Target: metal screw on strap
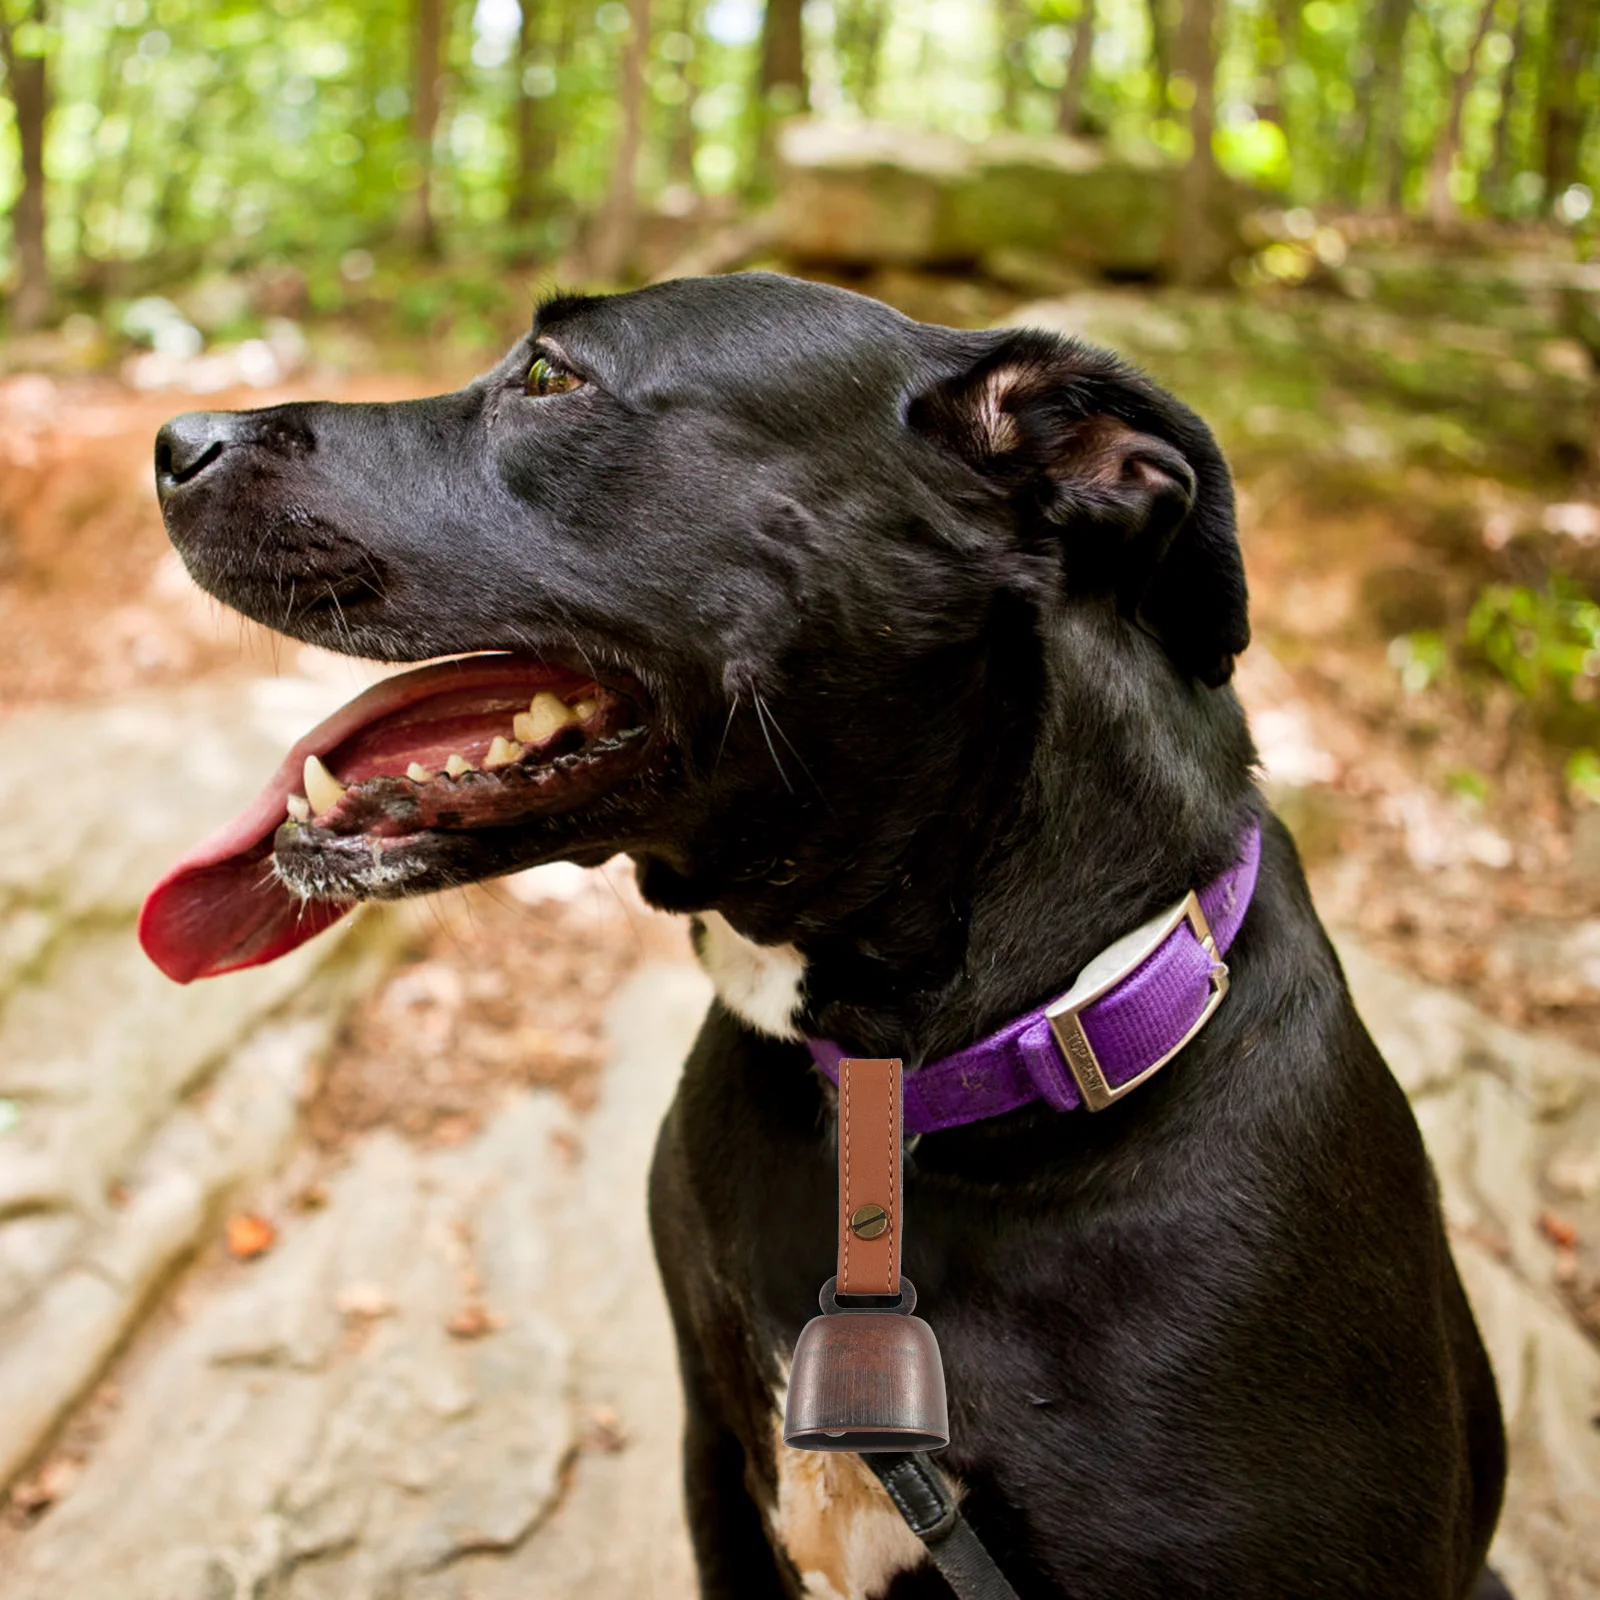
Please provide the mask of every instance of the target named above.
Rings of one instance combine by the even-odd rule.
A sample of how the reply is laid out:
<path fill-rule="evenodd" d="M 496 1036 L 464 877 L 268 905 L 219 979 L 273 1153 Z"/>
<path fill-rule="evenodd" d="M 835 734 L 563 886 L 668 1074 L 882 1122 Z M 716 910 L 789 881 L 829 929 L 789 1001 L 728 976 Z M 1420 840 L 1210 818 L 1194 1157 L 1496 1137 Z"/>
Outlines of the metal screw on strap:
<path fill-rule="evenodd" d="M 875 1203 L 869 1203 L 856 1208 L 850 1218 L 850 1229 L 855 1236 L 864 1240 L 871 1240 L 882 1236 L 888 1230 L 889 1222 L 885 1208 Z"/>

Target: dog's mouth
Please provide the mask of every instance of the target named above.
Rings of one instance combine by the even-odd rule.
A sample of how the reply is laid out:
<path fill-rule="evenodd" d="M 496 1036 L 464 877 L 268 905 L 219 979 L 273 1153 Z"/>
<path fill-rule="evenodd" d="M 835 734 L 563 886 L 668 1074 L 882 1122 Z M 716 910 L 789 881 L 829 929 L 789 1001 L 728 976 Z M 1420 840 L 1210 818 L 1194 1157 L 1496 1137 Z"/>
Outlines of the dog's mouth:
<path fill-rule="evenodd" d="M 150 892 L 138 930 L 144 950 L 169 977 L 185 982 L 275 960 L 333 924 L 361 900 L 417 893 L 574 851 L 584 808 L 639 772 L 649 746 L 646 698 L 633 680 L 601 681 L 540 658 L 497 653 L 459 658 L 404 673 L 374 685 L 297 742 L 255 802 L 182 858 Z"/>

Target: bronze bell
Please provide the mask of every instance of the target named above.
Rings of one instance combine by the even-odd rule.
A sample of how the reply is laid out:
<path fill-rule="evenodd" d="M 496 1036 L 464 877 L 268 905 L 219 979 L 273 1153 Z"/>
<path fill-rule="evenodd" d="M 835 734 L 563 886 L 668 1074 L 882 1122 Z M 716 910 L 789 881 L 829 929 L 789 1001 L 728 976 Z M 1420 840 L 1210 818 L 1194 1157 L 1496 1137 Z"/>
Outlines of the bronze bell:
<path fill-rule="evenodd" d="M 943 1448 L 949 1441 L 946 1393 L 940 1351 L 931 1326 L 913 1314 L 917 1294 L 909 1279 L 899 1277 L 899 1304 L 888 1309 L 854 1310 L 838 1305 L 835 1276 L 826 1282 L 819 1297 L 823 1313 L 803 1328 L 794 1350 L 784 1426 L 784 1443 L 799 1449 L 859 1452 L 912 1452 Z"/>

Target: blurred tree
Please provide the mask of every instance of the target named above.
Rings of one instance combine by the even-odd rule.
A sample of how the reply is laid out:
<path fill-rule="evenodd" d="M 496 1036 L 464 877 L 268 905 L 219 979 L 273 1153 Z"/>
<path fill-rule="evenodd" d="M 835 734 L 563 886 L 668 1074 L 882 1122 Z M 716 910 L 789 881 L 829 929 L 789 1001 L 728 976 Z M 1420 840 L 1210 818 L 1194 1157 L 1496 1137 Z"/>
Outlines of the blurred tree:
<path fill-rule="evenodd" d="M 1183 81 L 1189 106 L 1191 151 L 1180 188 L 1176 219 L 1179 243 L 1173 253 L 1179 277 L 1191 282 L 1209 281 L 1226 266 L 1227 250 L 1216 225 L 1220 176 L 1214 149 L 1217 40 L 1223 0 L 1184 0 L 1175 58 L 1176 75 Z"/>
<path fill-rule="evenodd" d="M 446 0 L 415 0 L 414 23 L 414 64 L 411 132 L 417 171 L 406 231 L 411 244 L 427 257 L 439 255 L 439 239 L 434 205 L 435 141 L 441 111 L 448 11 Z"/>
<path fill-rule="evenodd" d="M 1494 123 L 1491 155 L 1478 191 L 1497 214 L 1505 215 L 1509 207 L 1512 158 L 1512 129 L 1516 119 L 1519 70 L 1523 63 L 1529 5 L 1523 0 L 1513 0 L 1514 19 L 1500 81 L 1499 107 Z"/>
<path fill-rule="evenodd" d="M 835 9 L 835 46 L 838 51 L 843 88 L 859 112 L 868 117 L 875 116 L 882 61 L 882 47 L 889 19 L 889 0 L 838 0 Z"/>
<path fill-rule="evenodd" d="M 759 192 L 770 185 L 774 130 L 778 120 L 809 108 L 810 98 L 803 23 L 803 0 L 766 0 L 761 28 L 753 108 L 749 186 Z"/>
<path fill-rule="evenodd" d="M 46 200 L 44 153 L 51 102 L 47 63 L 49 40 L 45 0 L 31 0 L 13 17 L 10 0 L 0 3 L 0 50 L 20 148 L 21 189 L 11 208 L 16 259 L 16 280 L 9 307 L 12 326 L 20 331 L 35 328 L 47 318 L 53 296 L 45 244 Z"/>
<path fill-rule="evenodd" d="M 702 53 L 697 41 L 701 33 L 701 0 L 680 0 L 675 29 L 663 38 L 659 49 L 670 66 L 670 74 L 658 90 L 658 97 L 666 99 L 669 109 L 665 134 L 666 146 L 664 167 L 668 183 L 691 193 L 698 191 L 699 182 L 695 164 L 697 141 L 695 114 L 701 89 Z"/>
<path fill-rule="evenodd" d="M 562 110 L 577 35 L 578 9 L 555 0 L 518 0 L 518 28 L 512 90 L 512 156 L 507 187 L 507 215 L 512 222 L 522 224 L 548 216 L 560 197 L 556 172 L 561 150 Z"/>
<path fill-rule="evenodd" d="M 1416 0 L 1373 0 L 1371 68 L 1360 99 L 1364 101 L 1365 122 L 1362 147 L 1361 194 L 1376 197 L 1380 204 L 1395 212 L 1402 208 L 1405 173 L 1403 72 L 1407 28 Z"/>
<path fill-rule="evenodd" d="M 1270 12 L 1263 11 L 1262 20 L 1265 25 L 1270 17 L 1270 36 L 1258 41 L 1264 69 L 1260 76 L 1263 91 L 1256 108 L 1259 115 L 1278 124 L 1287 133 L 1289 128 L 1287 76 L 1297 57 L 1302 11 L 1299 0 L 1275 0 Z"/>
<path fill-rule="evenodd" d="M 650 39 L 650 0 L 629 0 L 628 29 L 621 52 L 618 96 L 622 122 L 615 145 L 610 181 L 587 248 L 587 264 L 592 276 L 609 283 L 623 278 L 637 246 L 639 157 L 643 139 L 645 71 Z"/>
<path fill-rule="evenodd" d="M 1152 79 L 1152 114 L 1158 120 L 1166 117 L 1170 109 L 1169 91 L 1172 68 L 1172 24 L 1170 12 L 1170 0 L 1147 0 L 1147 20 L 1149 36 L 1149 56 Z"/>
<path fill-rule="evenodd" d="M 507 213 L 514 222 L 527 222 L 534 214 L 550 161 L 550 152 L 546 148 L 546 128 L 539 109 L 550 96 L 542 77 L 540 26 L 545 8 L 540 0 L 519 0 L 519 24 L 512 96 L 514 160 L 509 177 Z"/>
<path fill-rule="evenodd" d="M 1004 128 L 1013 129 L 1020 125 L 1023 92 L 1028 78 L 1026 52 L 1032 19 L 1029 14 L 1028 0 L 995 0 L 994 16 L 997 35 L 996 71 L 999 83 L 999 122 Z"/>
<path fill-rule="evenodd" d="M 1449 229 L 1457 219 L 1458 209 L 1452 192 L 1451 181 L 1461 144 L 1462 122 L 1467 96 L 1476 78 L 1480 51 L 1494 21 L 1498 0 L 1483 0 L 1475 30 L 1467 47 L 1463 64 L 1454 74 L 1443 132 L 1435 141 L 1429 176 L 1429 213 L 1434 226 L 1442 231 Z"/>
<path fill-rule="evenodd" d="M 1056 125 L 1058 131 L 1067 134 L 1081 134 L 1088 131 L 1083 109 L 1083 96 L 1090 74 L 1095 28 L 1095 0 L 1079 0 L 1079 8 L 1072 35 L 1071 52 L 1066 78 L 1057 105 Z"/>
<path fill-rule="evenodd" d="M 1583 76 L 1586 65 L 1592 71 L 1600 9 L 1595 0 L 1548 0 L 1546 53 L 1540 121 L 1543 141 L 1542 170 L 1545 200 L 1554 202 L 1577 180 L 1579 155 L 1588 107 L 1585 103 Z"/>

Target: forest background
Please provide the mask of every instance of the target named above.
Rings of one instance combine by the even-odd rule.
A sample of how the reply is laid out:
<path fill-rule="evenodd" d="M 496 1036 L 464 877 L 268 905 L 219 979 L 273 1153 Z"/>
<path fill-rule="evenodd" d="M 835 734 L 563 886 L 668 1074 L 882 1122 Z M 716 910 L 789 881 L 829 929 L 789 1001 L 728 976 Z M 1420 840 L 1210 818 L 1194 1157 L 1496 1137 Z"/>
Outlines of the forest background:
<path fill-rule="evenodd" d="M 4 0 L 0 7 L 0 200 L 12 223 L 0 272 L 13 285 L 6 312 L 15 331 L 212 270 L 291 264 L 319 312 L 380 298 L 414 328 L 430 323 L 437 299 L 415 261 L 472 261 L 444 311 L 470 318 L 496 268 L 561 265 L 589 280 L 619 281 L 640 268 L 640 236 L 656 222 L 758 204 L 773 191 L 773 124 L 796 113 L 880 119 L 982 139 L 1004 130 L 1088 136 L 1128 155 L 1188 162 L 1200 187 L 1215 169 L 1293 207 L 1423 218 L 1444 231 L 1463 220 L 1564 228 L 1593 237 L 1593 173 L 1600 156 L 1600 6 L 1593 0 L 803 0 L 359 0 Z"/>

